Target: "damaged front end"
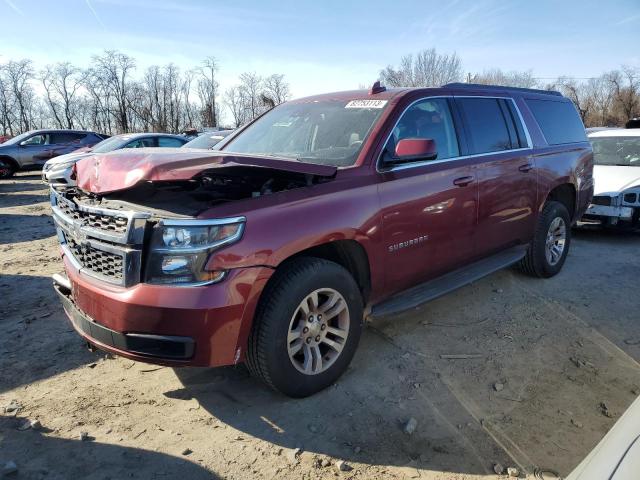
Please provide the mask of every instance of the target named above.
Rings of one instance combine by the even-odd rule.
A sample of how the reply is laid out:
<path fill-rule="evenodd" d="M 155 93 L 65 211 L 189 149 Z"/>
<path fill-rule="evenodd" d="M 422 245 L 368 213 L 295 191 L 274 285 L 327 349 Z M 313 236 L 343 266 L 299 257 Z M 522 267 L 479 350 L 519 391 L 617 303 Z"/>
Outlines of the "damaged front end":
<path fill-rule="evenodd" d="M 166 153 L 123 154 L 119 153 L 85 159 L 78 163 L 78 187 L 50 193 L 53 215 L 62 249 L 65 255 L 79 272 L 106 283 L 123 287 L 131 287 L 141 282 L 159 285 L 200 286 L 221 281 L 227 272 L 206 270 L 207 260 L 212 252 L 239 241 L 243 235 L 246 219 L 245 214 L 212 218 L 211 209 L 228 203 L 249 200 L 247 209 L 261 197 L 310 186 L 330 180 L 335 173 L 335 168 L 281 159 L 239 156 L 196 157 L 184 158 L 184 154 Z"/>

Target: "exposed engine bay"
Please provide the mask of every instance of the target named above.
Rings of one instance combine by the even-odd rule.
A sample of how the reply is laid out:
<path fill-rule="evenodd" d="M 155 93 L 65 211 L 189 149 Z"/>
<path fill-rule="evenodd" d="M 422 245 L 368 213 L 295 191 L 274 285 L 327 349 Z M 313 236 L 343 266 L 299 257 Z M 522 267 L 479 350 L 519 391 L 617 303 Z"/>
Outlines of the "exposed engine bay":
<path fill-rule="evenodd" d="M 116 210 L 148 211 L 161 216 L 169 214 L 173 216 L 195 216 L 207 209 L 224 203 L 263 196 L 312 185 L 331 179 L 314 175 L 267 168 L 244 167 L 206 169 L 190 180 L 141 181 L 131 188 L 100 196 L 76 189 L 73 196 L 86 203 Z"/>

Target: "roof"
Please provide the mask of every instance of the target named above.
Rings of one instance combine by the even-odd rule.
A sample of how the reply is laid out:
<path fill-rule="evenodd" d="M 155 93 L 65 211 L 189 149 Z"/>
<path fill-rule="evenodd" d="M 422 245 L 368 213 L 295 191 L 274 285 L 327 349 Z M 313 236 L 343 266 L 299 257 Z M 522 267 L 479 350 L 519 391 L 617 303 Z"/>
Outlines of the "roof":
<path fill-rule="evenodd" d="M 110 138 L 117 137 L 131 139 L 146 137 L 170 137 L 174 138 L 185 139 L 186 137 L 182 135 L 176 134 L 165 133 L 149 132 L 143 132 L 141 133 L 127 133 L 115 135 Z"/>
<path fill-rule="evenodd" d="M 34 134 L 46 132 L 67 133 L 96 133 L 90 130 L 72 129 L 59 129 L 49 128 L 47 129 L 41 129 L 31 130 L 24 133 L 29 133 Z"/>
<path fill-rule="evenodd" d="M 443 88 L 478 90 L 487 90 L 493 92 L 498 91 L 507 92 L 528 93 L 545 95 L 562 96 L 560 92 L 552 90 L 547 90 L 527 88 L 516 87 L 496 85 L 490 85 L 470 83 L 465 83 L 455 82 L 444 85 Z"/>
<path fill-rule="evenodd" d="M 293 103 L 306 103 L 316 101 L 344 101 L 364 99 L 387 100 L 417 92 L 427 95 L 455 95 L 456 91 L 467 93 L 471 92 L 480 94 L 489 92 L 493 94 L 499 93 L 508 94 L 518 93 L 559 97 L 565 100 L 561 93 L 556 91 L 493 85 L 488 85 L 468 83 L 451 83 L 438 87 L 418 87 L 396 88 L 388 88 L 381 92 L 372 94 L 366 89 L 326 93 L 298 99 L 294 100 Z"/>
<path fill-rule="evenodd" d="M 297 99 L 287 103 L 306 103 L 314 101 L 344 101 L 364 99 L 389 100 L 402 93 L 412 89 L 402 88 L 390 88 L 375 94 L 370 94 L 367 89 L 345 91 L 331 92 Z"/>
<path fill-rule="evenodd" d="M 602 130 L 588 133 L 588 138 L 595 138 L 618 137 L 640 137 L 640 129 L 613 128 L 613 129 Z"/>

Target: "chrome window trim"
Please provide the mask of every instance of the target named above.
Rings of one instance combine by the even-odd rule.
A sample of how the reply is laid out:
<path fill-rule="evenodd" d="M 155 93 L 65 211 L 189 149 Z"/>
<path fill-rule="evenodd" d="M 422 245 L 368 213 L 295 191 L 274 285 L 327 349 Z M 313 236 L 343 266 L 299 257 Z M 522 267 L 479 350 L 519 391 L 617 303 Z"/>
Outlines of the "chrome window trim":
<path fill-rule="evenodd" d="M 502 150 L 469 155 L 465 155 L 438 160 L 428 160 L 417 162 L 408 162 L 404 164 L 397 165 L 388 169 L 382 169 L 382 156 L 384 152 L 384 148 L 376 160 L 376 169 L 377 173 L 386 173 L 429 165 L 456 161 L 505 153 L 525 151 L 532 150 L 533 146 L 529 131 L 518 106 L 513 98 L 506 96 L 459 95 L 439 95 L 435 96 L 430 96 L 422 97 L 414 101 L 403 110 L 384 142 L 383 145 L 386 146 L 393 132 L 402 118 L 409 108 L 419 102 L 430 99 L 435 99 L 478 98 L 482 98 L 510 100 L 513 104 L 520 120 L 527 140 L 527 147 L 522 147 L 515 149 Z M 460 135 L 457 131 L 455 135 Z"/>

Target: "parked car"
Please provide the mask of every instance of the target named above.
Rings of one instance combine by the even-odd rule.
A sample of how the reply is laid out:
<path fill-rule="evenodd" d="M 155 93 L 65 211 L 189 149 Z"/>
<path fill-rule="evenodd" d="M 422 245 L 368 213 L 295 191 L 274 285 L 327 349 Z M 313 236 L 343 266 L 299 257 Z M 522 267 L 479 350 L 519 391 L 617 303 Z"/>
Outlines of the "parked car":
<path fill-rule="evenodd" d="M 156 147 L 172 147 L 177 148 L 182 146 L 188 141 L 185 137 L 177 135 L 158 133 L 139 133 L 137 134 L 126 134 L 113 136 L 99 143 L 92 147 L 83 148 L 69 154 L 60 156 L 46 162 L 42 171 L 42 175 L 43 181 L 55 187 L 67 186 L 71 186 L 75 184 L 73 177 L 73 167 L 78 160 L 96 154 L 102 154 L 121 149 Z"/>
<path fill-rule="evenodd" d="M 95 132 L 74 130 L 34 130 L 22 134 L 0 144 L 0 178 L 9 178 L 18 170 L 32 170 L 41 168 L 47 160 L 73 151 L 83 147 L 90 147 L 100 142 L 104 139 Z"/>
<path fill-rule="evenodd" d="M 640 466 L 640 396 L 632 404 L 585 459 L 570 473 L 566 480 L 632 480 L 637 479 Z"/>
<path fill-rule="evenodd" d="M 623 226 L 635 228 L 640 226 L 640 129 L 636 128 L 606 130 L 591 133 L 587 136 L 592 145 L 594 154 L 594 197 L 582 220 L 586 223 L 596 223 L 605 226 Z"/>
<path fill-rule="evenodd" d="M 7 135 L 0 135 L 0 144 L 1 144 L 12 138 L 11 136 Z"/>
<path fill-rule="evenodd" d="M 234 130 L 219 130 L 221 131 L 209 132 L 205 132 L 183 145 L 183 148 L 187 148 L 204 149 L 209 150 L 211 149 L 225 138 L 231 134 Z"/>
<path fill-rule="evenodd" d="M 568 256 L 572 225 L 586 209 L 592 197 L 592 151 L 574 104 L 556 92 L 452 83 L 441 88 L 387 90 L 377 84 L 371 90 L 334 93 L 283 103 L 244 127 L 217 151 L 118 152 L 86 158 L 77 163 L 77 188 L 54 192 L 51 201 L 67 274 L 54 276 L 54 285 L 75 329 L 92 345 L 135 360 L 172 365 L 219 366 L 245 361 L 254 375 L 279 392 L 295 397 L 310 395 L 334 383 L 351 361 L 358 343 L 364 318 L 397 314 L 515 263 L 532 276 L 551 277 L 559 272 Z"/>

